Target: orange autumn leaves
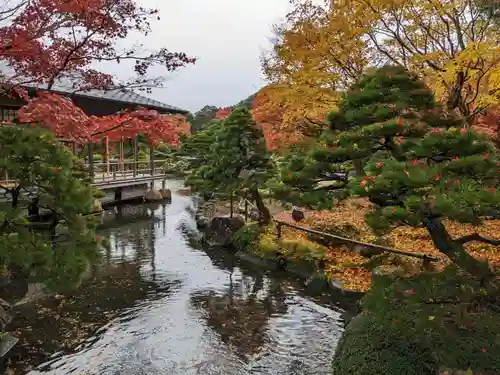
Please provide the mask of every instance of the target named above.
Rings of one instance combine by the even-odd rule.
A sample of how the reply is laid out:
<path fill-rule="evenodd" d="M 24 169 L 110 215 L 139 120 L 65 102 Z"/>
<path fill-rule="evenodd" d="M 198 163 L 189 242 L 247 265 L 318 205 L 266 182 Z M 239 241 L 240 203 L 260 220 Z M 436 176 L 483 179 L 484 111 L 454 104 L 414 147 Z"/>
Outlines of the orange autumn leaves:
<path fill-rule="evenodd" d="M 278 151 L 289 145 L 296 144 L 305 138 L 301 129 L 301 121 L 297 122 L 297 129 L 283 129 L 284 117 L 285 110 L 274 102 L 271 95 L 269 86 L 266 86 L 257 93 L 252 103 L 251 110 L 254 121 L 262 127 L 267 146 L 270 151 Z M 233 108 L 230 107 L 219 109 L 216 113 L 214 118 L 218 120 L 223 120 L 228 117 Z M 320 121 L 320 119 L 315 120 Z"/>
<path fill-rule="evenodd" d="M 382 238 L 375 236 L 364 220 L 365 213 L 369 210 L 370 204 L 362 199 L 352 199 L 331 211 L 305 211 L 305 220 L 298 225 L 306 227 L 323 228 L 329 227 L 334 228 L 355 228 L 357 233 L 355 238 L 344 234 L 343 236 L 370 243 L 382 240 L 391 247 L 404 251 L 426 253 L 440 259 L 432 265 L 436 271 L 440 271 L 450 262 L 448 258 L 436 249 L 427 231 L 423 228 L 398 227 Z M 330 277 L 340 279 L 343 287 L 348 289 L 360 291 L 367 291 L 371 285 L 372 273 L 370 269 L 361 267 L 368 260 L 344 245 L 325 247 L 326 269 Z M 488 220 L 478 227 L 446 220 L 445 225 L 454 238 L 477 232 L 484 236 L 495 238 L 500 238 L 500 220 Z M 500 268 L 500 250 L 498 246 L 489 245 L 481 243 L 471 243 L 466 247 L 470 254 L 477 258 L 487 260 L 493 268 Z M 409 275 L 422 270 L 420 259 L 407 257 L 391 256 L 381 265 L 382 269 L 404 264 Z M 303 241 L 308 241 L 307 236 L 304 232 L 288 228 L 282 232 L 283 238 L 299 238 Z M 274 218 L 296 224 L 291 217 L 290 212 L 282 212 Z"/>

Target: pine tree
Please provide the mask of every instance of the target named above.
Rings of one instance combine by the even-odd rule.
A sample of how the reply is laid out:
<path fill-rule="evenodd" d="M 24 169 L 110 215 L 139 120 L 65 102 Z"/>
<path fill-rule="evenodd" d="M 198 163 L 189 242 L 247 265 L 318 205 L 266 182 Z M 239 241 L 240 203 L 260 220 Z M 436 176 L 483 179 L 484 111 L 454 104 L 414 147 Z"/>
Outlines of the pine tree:
<path fill-rule="evenodd" d="M 191 158 L 189 169 L 200 167 L 210 155 L 210 147 L 215 141 L 215 136 L 222 126 L 223 121 L 217 120 L 213 120 L 204 126 L 204 128 L 199 131 L 188 136 L 184 136 L 181 140 L 181 145 L 179 150 L 176 154 L 177 157 L 184 157 L 186 156 Z"/>
<path fill-rule="evenodd" d="M 463 121 L 444 114 L 436 105 L 431 91 L 420 81 L 402 68 L 387 66 L 366 75 L 346 93 L 336 113 L 330 115 L 330 127 L 324 131 L 318 146 L 305 155 L 292 157 L 283 173 L 282 194 L 291 188 L 296 200 L 309 203 L 315 199 L 316 206 L 331 207 L 335 197 L 351 195 L 365 197 L 376 204 L 376 209 L 367 216 L 367 222 L 377 230 L 387 230 L 398 225 L 408 225 L 416 227 L 426 227 L 437 248 L 460 266 L 471 273 L 485 277 L 491 275 L 487 265 L 471 257 L 463 246 L 470 241 L 480 241 L 496 244 L 500 242 L 475 235 L 452 239 L 441 220 L 446 218 L 478 225 L 482 219 L 498 215 L 500 208 L 500 192 L 497 187 L 500 179 L 499 158 L 495 149 L 488 139 L 468 129 Z M 346 164 L 367 161 L 361 164 L 363 175 L 355 177 L 346 174 Z M 336 196 L 336 190 L 344 193 Z"/>
<path fill-rule="evenodd" d="M 75 159 L 70 150 L 61 144 L 51 135 L 40 129 L 14 126 L 0 126 L 0 170 L 7 174 L 16 183 L 6 186 L 1 186 L 7 199 L 0 204 L 0 263 L 7 271 L 16 270 L 32 280 L 42 282 L 53 288 L 65 287 L 79 281 L 82 273 L 93 262 L 98 259 L 100 239 L 95 236 L 96 219 L 89 215 L 83 215 L 92 211 L 93 197 L 93 188 L 73 175 L 80 173 L 75 168 Z M 26 219 L 28 204 L 31 209 L 50 216 L 50 222 L 31 222 Z"/>
<path fill-rule="evenodd" d="M 208 138 L 212 143 L 209 147 L 204 164 L 200 166 L 187 179 L 186 183 L 199 191 L 214 193 L 222 193 L 231 194 L 236 191 L 245 190 L 254 199 L 261 214 L 263 222 L 269 222 L 270 214 L 261 197 L 258 189 L 264 184 L 268 177 L 271 164 L 266 148 L 265 141 L 262 129 L 253 121 L 250 111 L 245 108 L 236 108 L 227 118 L 207 131 L 213 131 Z"/>

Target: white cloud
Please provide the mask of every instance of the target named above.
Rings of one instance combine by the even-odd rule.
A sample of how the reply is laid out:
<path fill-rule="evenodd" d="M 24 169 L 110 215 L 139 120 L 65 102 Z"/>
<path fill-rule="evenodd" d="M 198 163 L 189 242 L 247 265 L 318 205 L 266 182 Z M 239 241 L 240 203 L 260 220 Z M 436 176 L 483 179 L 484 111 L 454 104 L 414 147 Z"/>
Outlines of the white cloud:
<path fill-rule="evenodd" d="M 273 24 L 281 21 L 289 8 L 289 0 L 162 0 L 141 0 L 141 4 L 147 7 L 157 7 L 160 11 L 161 20 L 152 24 L 153 32 L 142 41 L 148 48 L 155 49 L 165 47 L 172 51 L 182 51 L 199 58 L 196 65 L 185 68 L 171 76 L 163 89 L 156 89 L 151 96 L 160 101 L 193 111 L 197 110 L 207 104 L 219 106 L 229 106 L 257 91 L 264 83 L 261 76 L 259 56 L 262 50 L 269 47 L 268 38 L 272 35 L 271 28 Z"/>

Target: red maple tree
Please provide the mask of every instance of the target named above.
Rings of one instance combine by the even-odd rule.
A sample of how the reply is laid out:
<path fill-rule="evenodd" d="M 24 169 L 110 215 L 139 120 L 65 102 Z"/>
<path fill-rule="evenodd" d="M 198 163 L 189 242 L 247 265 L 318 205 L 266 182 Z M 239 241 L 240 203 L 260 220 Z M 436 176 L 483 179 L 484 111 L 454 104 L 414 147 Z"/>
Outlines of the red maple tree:
<path fill-rule="evenodd" d="M 196 61 L 182 52 L 170 52 L 165 48 L 149 53 L 143 53 L 143 46 L 135 46 L 128 48 L 118 48 L 131 32 L 147 35 L 151 29 L 151 20 L 158 17 L 157 9 L 149 9 L 138 6 L 135 0 L 37 0 L 23 1 L 19 0 L 8 3 L 0 13 L 0 19 L 5 26 L 0 27 L 0 59 L 6 66 L 0 77 L 0 85 L 9 87 L 28 85 L 46 84 L 50 90 L 55 83 L 71 84 L 75 91 L 84 91 L 90 89 L 107 89 L 123 87 L 138 87 L 142 89 L 161 84 L 162 77 L 147 77 L 151 67 L 162 65 L 170 72 Z M 114 62 L 119 63 L 128 60 L 134 62 L 135 77 L 128 81 L 118 82 L 114 76 L 97 70 L 91 66 L 95 62 Z"/>
<path fill-rule="evenodd" d="M 145 54 L 142 46 L 118 49 L 132 32 L 147 35 L 151 29 L 151 20 L 159 17 L 157 10 L 138 6 L 135 0 L 37 0 L 8 2 L 0 12 L 0 19 L 4 25 L 0 29 L 0 60 L 4 65 L 0 77 L 0 90 L 20 96 L 29 103 L 20 112 L 20 120 L 27 122 L 37 121 L 52 130 L 58 135 L 78 141 L 89 141 L 99 135 L 112 138 L 127 137 L 134 133 L 146 134 L 152 142 L 163 141 L 175 144 L 178 140 L 178 132 L 186 132 L 189 126 L 178 116 L 162 116 L 156 113 L 140 110 L 103 117 L 88 116 L 68 99 L 55 94 L 41 93 L 37 98 L 29 100 L 25 87 L 45 85 L 49 90 L 57 84 L 71 85 L 73 91 L 131 89 L 147 90 L 162 84 L 164 78 L 148 76 L 151 67 L 162 66 L 168 71 L 173 71 L 196 61 L 182 52 L 171 52 L 165 48 Z M 95 62 L 120 62 L 133 61 L 135 76 L 127 81 L 120 81 L 111 74 L 93 68 Z"/>
<path fill-rule="evenodd" d="M 254 99 L 252 103 L 252 115 L 255 122 L 262 127 L 267 147 L 271 151 L 276 151 L 284 145 L 290 143 L 288 139 L 285 139 L 279 130 L 279 126 L 282 121 L 282 114 L 277 110 L 269 111 L 265 104 L 264 106 L 266 98 L 264 93 L 259 92 Z M 214 119 L 223 120 L 227 118 L 231 113 L 233 109 L 230 106 L 225 108 L 220 108 L 215 114 Z"/>
<path fill-rule="evenodd" d="M 225 108 L 220 108 L 216 113 L 214 117 L 214 119 L 219 120 L 223 120 L 227 118 L 231 113 L 233 109 L 231 107 L 227 107 Z"/>
<path fill-rule="evenodd" d="M 498 144 L 500 145 L 500 106 L 489 108 L 485 114 L 478 116 L 476 123 L 473 126 L 474 129 L 479 132 L 485 134 L 494 140 Z"/>
<path fill-rule="evenodd" d="M 100 117 L 87 115 L 68 98 L 52 93 L 42 92 L 35 98 L 30 100 L 27 105 L 20 109 L 18 121 L 22 123 L 39 124 L 46 127 L 58 136 L 68 138 L 78 143 L 99 142 L 102 137 L 107 137 L 110 142 L 132 138 L 139 133 L 145 135 L 153 145 L 161 141 L 173 145 L 178 145 L 181 134 L 188 134 L 190 130 L 190 125 L 182 115 L 161 115 L 157 111 L 141 108 L 131 111 L 120 112 L 113 115 Z"/>

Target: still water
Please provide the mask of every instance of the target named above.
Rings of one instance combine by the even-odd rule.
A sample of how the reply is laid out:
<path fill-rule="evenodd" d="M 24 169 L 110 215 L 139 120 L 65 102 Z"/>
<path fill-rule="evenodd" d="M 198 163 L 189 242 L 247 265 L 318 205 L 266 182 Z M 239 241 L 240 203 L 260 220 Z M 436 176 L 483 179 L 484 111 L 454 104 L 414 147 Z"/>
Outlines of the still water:
<path fill-rule="evenodd" d="M 343 329 L 345 313 L 331 298 L 308 295 L 299 281 L 258 269 L 216 249 L 202 249 L 198 244 L 194 216 L 195 204 L 191 197 L 175 194 L 180 185 L 171 181 L 173 193 L 172 204 L 128 207 L 106 212 L 101 235 L 109 237 L 112 244 L 111 250 L 105 253 L 103 266 L 93 272 L 78 290 L 64 294 L 63 298 L 50 298 L 26 310 L 16 320 L 20 342 L 14 350 L 13 371 L 17 374 L 129 374 L 208 375 L 279 374 L 288 375 L 329 374 L 330 361 Z"/>

